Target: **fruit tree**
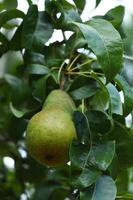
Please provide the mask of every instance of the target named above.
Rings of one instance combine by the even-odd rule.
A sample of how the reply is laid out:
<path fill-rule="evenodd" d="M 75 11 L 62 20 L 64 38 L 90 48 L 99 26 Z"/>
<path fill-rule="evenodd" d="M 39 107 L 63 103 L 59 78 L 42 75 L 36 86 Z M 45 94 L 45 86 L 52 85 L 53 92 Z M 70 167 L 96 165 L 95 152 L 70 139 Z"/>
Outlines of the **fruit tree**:
<path fill-rule="evenodd" d="M 0 200 L 98 200 L 133 199 L 133 191 L 132 187 L 133 181 L 133 127 L 132 122 L 133 100 L 132 79 L 129 80 L 126 71 L 127 61 L 133 59 L 125 54 L 127 49 L 124 41 L 127 36 L 122 25 L 124 15 L 124 7 L 121 5 L 109 10 L 105 15 L 92 17 L 86 21 L 82 21 L 82 13 L 86 4 L 86 0 L 73 0 L 73 4 L 66 0 L 44 0 L 44 10 L 40 11 L 37 4 L 34 4 L 32 0 L 27 0 L 28 8 L 26 13 L 17 8 L 17 0 L 4 0 L 0 2 L 0 54 L 1 58 L 0 81 Z M 59 38 L 55 41 L 50 41 L 55 32 L 59 33 Z M 100 4 L 101 0 L 96 0 L 95 8 Z M 13 168 L 10 168 L 10 162 L 14 162 Z M 132 77 L 131 73 L 127 73 Z"/>

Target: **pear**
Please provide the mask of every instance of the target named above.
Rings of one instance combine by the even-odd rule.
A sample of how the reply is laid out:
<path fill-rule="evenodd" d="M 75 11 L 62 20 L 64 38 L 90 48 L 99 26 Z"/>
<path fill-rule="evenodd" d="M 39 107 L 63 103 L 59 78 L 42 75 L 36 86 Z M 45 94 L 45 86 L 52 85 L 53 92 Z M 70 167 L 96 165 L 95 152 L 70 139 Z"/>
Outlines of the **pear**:
<path fill-rule="evenodd" d="M 65 92 L 61 90 L 53 90 L 48 96 L 43 106 L 42 111 L 39 112 L 32 117 L 28 124 L 26 134 L 26 145 L 29 152 L 31 156 L 39 162 L 45 165 L 53 167 L 59 166 L 64 164 L 68 162 L 69 160 L 69 147 L 75 137 L 76 140 L 76 132 L 74 124 L 72 120 L 72 115 L 75 109 L 75 105 L 73 101 L 69 95 Z"/>

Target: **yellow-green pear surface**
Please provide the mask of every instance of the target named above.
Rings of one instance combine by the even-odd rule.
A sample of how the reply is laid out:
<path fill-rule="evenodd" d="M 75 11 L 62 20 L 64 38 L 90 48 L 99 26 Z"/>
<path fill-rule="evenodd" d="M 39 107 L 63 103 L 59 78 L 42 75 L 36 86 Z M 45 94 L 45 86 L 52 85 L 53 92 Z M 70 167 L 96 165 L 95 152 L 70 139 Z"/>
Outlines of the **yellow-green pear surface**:
<path fill-rule="evenodd" d="M 31 156 L 41 163 L 48 166 L 55 167 L 66 163 L 69 159 L 69 148 L 71 143 L 74 138 L 76 138 L 76 132 L 74 124 L 72 120 L 72 116 L 73 112 L 75 109 L 75 105 L 73 101 L 69 95 L 65 92 L 61 90 L 53 90 L 49 95 L 44 103 L 42 111 L 41 111 L 33 116 L 29 122 L 28 125 L 26 133 L 26 144 L 29 152 Z"/>

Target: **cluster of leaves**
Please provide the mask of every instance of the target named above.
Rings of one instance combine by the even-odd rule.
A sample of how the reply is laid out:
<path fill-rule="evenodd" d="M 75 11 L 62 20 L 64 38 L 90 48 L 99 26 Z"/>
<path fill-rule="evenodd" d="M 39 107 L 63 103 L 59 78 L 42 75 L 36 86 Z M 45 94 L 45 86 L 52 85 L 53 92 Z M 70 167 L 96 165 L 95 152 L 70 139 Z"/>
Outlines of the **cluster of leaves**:
<path fill-rule="evenodd" d="M 6 67 L 3 74 L 0 79 L 0 188 L 0 195 L 3 200 L 15 200 L 20 199 L 21 194 L 26 194 L 27 198 L 40 200 L 59 199 L 102 200 L 127 199 L 133 199 L 133 195 L 128 193 L 129 173 L 130 169 L 133 165 L 133 132 L 132 121 L 128 125 L 125 117 L 132 114 L 133 106 L 133 94 L 132 89 L 123 75 L 123 46 L 122 42 L 123 32 L 121 26 L 124 14 L 124 8 L 119 6 L 111 10 L 103 16 L 97 16 L 86 22 L 82 22 L 81 15 L 85 5 L 85 1 L 75 0 L 73 5 L 64 0 L 45 0 L 45 11 L 38 11 L 37 5 L 33 5 L 32 1 L 28 0 L 29 8 L 26 14 L 17 9 L 17 1 L 13 0 L 9 2 L 6 0 L 0 4 L 1 13 L 0 14 L 0 56 L 6 59 Z M 41 109 L 43 103 L 49 93 L 56 88 L 60 88 L 68 92 L 75 102 L 77 110 L 74 114 L 73 118 L 77 132 L 78 138 L 70 147 L 70 164 L 57 169 L 50 169 L 37 163 L 26 152 L 24 137 L 28 120 L 37 112 Z M 5 155 L 13 158 L 15 162 L 15 167 L 13 171 L 6 169 L 3 162 Z M 55 30 L 60 30 L 64 40 L 51 43 L 48 42 Z M 71 36 L 67 39 L 66 35 L 67 31 L 71 31 Z M 124 101 L 121 101 L 120 92 L 124 95 Z M 27 156 L 22 156 L 24 151 Z M 96 6 L 101 2 L 98 0 Z"/>

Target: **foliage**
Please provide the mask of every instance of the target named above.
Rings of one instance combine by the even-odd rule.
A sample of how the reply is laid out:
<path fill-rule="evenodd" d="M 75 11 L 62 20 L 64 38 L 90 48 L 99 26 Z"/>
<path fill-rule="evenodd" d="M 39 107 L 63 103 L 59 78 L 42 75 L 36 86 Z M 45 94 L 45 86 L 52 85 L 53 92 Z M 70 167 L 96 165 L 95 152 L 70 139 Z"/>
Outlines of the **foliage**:
<path fill-rule="evenodd" d="M 133 150 L 133 131 L 132 122 L 127 123 L 127 116 L 131 115 L 133 110 L 133 94 L 131 86 L 123 72 L 123 37 L 122 24 L 124 13 L 124 8 L 120 6 L 113 9 L 103 16 L 97 16 L 84 23 L 80 17 L 85 5 L 85 1 L 76 0 L 73 5 L 64 0 L 45 0 L 45 11 L 39 11 L 38 6 L 33 4 L 31 0 L 27 0 L 29 8 L 26 14 L 17 9 L 17 0 L 10 1 L 4 0 L 0 5 L 0 26 L 1 30 L 0 35 L 0 48 L 1 64 L 5 60 L 5 68 L 1 66 L 0 91 L 0 196 L 2 200 L 16 200 L 20 199 L 21 195 L 26 195 L 27 199 L 40 200 L 58 199 L 93 200 L 133 199 L 133 191 L 128 188 L 132 176 L 133 158 L 132 154 Z M 70 163 L 55 169 L 43 166 L 33 160 L 27 152 L 25 145 L 25 132 L 28 121 L 36 112 L 40 111 L 44 101 L 49 93 L 56 88 L 66 90 L 76 103 L 77 109 L 73 115 L 73 120 L 77 131 L 78 139 L 71 144 L 70 151 Z M 55 30 L 61 30 L 64 40 L 51 43 L 48 42 Z M 5 165 L 3 160 L 7 156 L 11 158 L 16 162 L 13 170 L 9 169 Z M 72 35 L 68 38 L 66 36 L 66 31 L 71 31 Z M 124 95 L 124 101 L 121 100 L 120 92 Z M 96 7 L 101 2 L 96 0 Z"/>

